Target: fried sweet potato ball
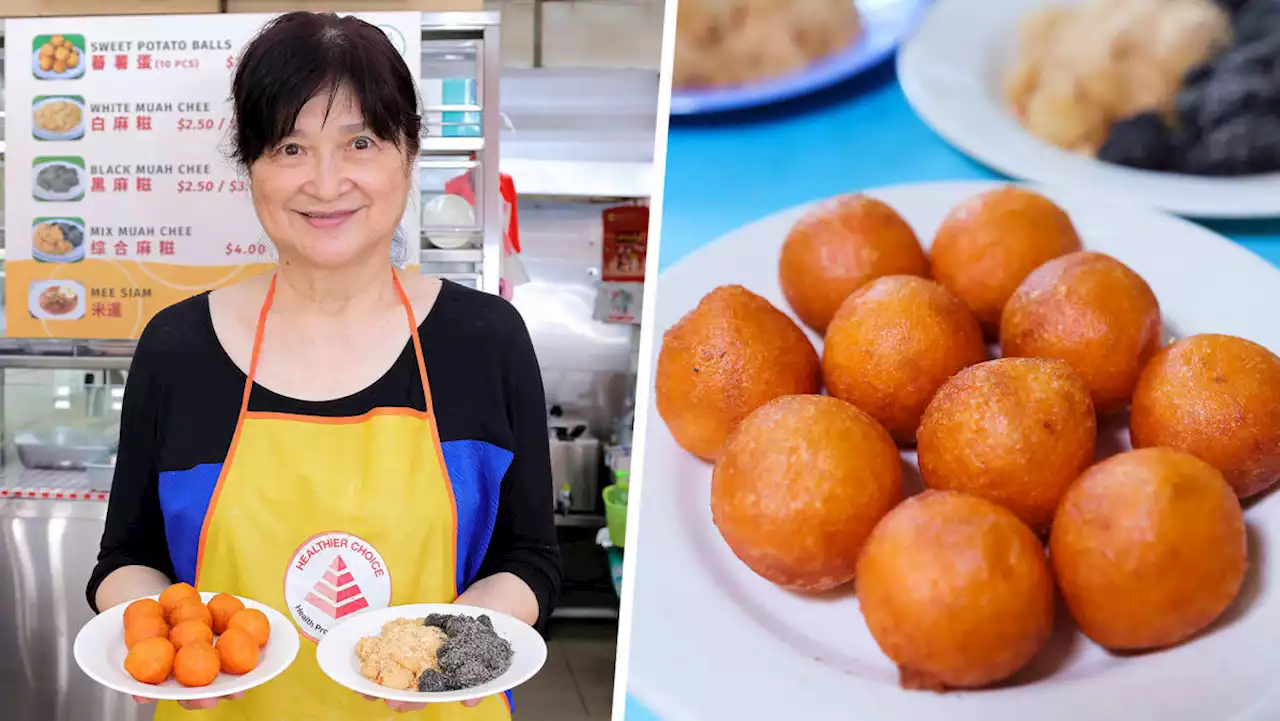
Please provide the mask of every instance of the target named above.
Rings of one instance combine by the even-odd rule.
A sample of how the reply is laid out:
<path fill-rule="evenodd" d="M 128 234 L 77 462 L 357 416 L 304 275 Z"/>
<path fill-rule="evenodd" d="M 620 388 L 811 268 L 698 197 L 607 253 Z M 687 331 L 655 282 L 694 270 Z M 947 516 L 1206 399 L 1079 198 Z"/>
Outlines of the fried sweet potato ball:
<path fill-rule="evenodd" d="M 1068 215 L 1053 202 L 1036 192 L 1013 185 L 983 193 L 956 206 L 946 217 L 934 237 L 929 258 L 932 276 L 965 303 L 979 320 L 988 336 L 995 338 L 1004 306 L 1019 284 L 1036 268 L 1049 260 L 1081 249 L 1080 239 Z"/>
<path fill-rule="evenodd" d="M 859 551 L 875 524 L 902 498 L 902 467 L 898 452 L 887 432 L 863 412 L 839 399 L 817 395 L 795 395 L 775 399 L 748 416 L 733 433 L 712 473 L 711 508 L 714 522 L 732 551 L 757 574 L 780 586 L 803 592 L 820 592 L 845 584 L 853 578 Z"/>
<path fill-rule="evenodd" d="M 913 229 L 894 209 L 882 202 L 861 194 L 840 196 L 819 205 L 804 215 L 790 231 L 782 248 L 779 267 L 779 280 L 784 295 L 797 316 L 813 330 L 823 334 L 844 299 L 871 280 L 888 275 L 928 275 L 928 261 Z"/>
<path fill-rule="evenodd" d="M 1162 323 L 1157 299 L 1148 285 L 1136 272 L 1110 256 L 1094 252 L 1078 252 L 1049 261 L 1030 274 L 1012 295 L 1003 313 L 1000 337 L 1004 356 L 1056 358 L 1067 361 L 1088 384 L 1097 413 L 1107 415 L 1123 409 L 1129 403 L 1141 371 L 1162 344 Z"/>
<path fill-rule="evenodd" d="M 821 387 L 821 369 L 816 349 L 796 323 L 763 298 L 739 286 L 723 286 L 708 293 L 695 308 L 665 332 L 655 374 L 655 389 L 657 410 L 680 447 L 705 460 L 715 460 L 728 436 L 742 419 L 767 402 L 784 395 L 817 393 Z"/>
<path fill-rule="evenodd" d="M 956 374 L 942 386 L 925 411 L 918 434 L 918 461 L 925 485 L 932 489 L 965 491 L 1007 507 L 1039 534 L 1047 530 L 1059 500 L 1066 489 L 1093 462 L 1097 435 L 1096 416 L 1086 384 L 1065 361 L 1028 358 L 1003 358 L 971 366 Z"/>
<path fill-rule="evenodd" d="M 1280 480 L 1280 357 L 1256 343 L 1237 337 L 1222 335 L 1196 335 L 1176 341 L 1154 357 L 1141 375 L 1133 398 L 1130 420 L 1131 441 L 1135 447 L 1166 446 L 1186 451 L 1217 468 L 1241 499 L 1263 492 Z"/>
<path fill-rule="evenodd" d="M 821 363 L 828 392 L 859 407 L 884 426 L 899 444 L 914 445 L 921 415 L 939 387 L 959 370 L 988 358 L 980 327 L 963 303 L 936 282 L 913 276 L 885 276 L 869 283 L 846 299 L 828 329 Z"/>
<path fill-rule="evenodd" d="M 1247 564 L 1246 530 L 1239 501 L 1220 473 L 1210 465 L 1182 451 L 1165 448 L 1150 448 L 1121 453 L 1094 466 L 1068 489 L 1056 513 L 1050 537 L 1051 560 L 1064 600 L 1084 634 L 1100 645 L 1113 650 L 1144 650 L 1170 646 L 1197 634 L 1218 618 L 1236 597 L 1243 582 Z"/>
<path fill-rule="evenodd" d="M 1032 531 L 1008 510 L 975 496 L 953 491 L 927 491 L 902 503 L 885 517 L 867 540 L 857 568 L 857 595 L 870 632 L 884 653 L 899 665 L 902 686 L 937 690 L 981 687 L 1005 679 L 1024 667 L 1048 641 L 1053 625 L 1055 599 L 1052 578 L 1043 547 Z"/>

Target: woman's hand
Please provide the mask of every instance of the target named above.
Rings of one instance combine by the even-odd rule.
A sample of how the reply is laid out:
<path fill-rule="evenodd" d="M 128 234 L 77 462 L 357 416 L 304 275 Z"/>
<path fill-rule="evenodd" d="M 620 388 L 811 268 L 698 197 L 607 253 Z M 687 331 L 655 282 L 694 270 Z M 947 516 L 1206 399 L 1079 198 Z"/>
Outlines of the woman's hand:
<path fill-rule="evenodd" d="M 222 697 L 184 701 L 179 701 L 179 705 L 186 710 L 203 710 L 212 708 L 217 705 L 220 701 L 229 700 L 237 700 L 243 698 L 245 693 L 241 692 Z M 156 700 L 137 696 L 133 696 L 134 701 L 140 704 L 148 703 L 152 703 Z"/>
<path fill-rule="evenodd" d="M 418 711 L 424 709 L 429 704 L 423 703 L 414 703 L 389 700 L 385 700 L 386 705 L 392 710 L 401 713 Z M 474 699 L 461 702 L 464 707 L 473 707 L 479 704 L 482 699 Z M 376 697 L 368 696 L 361 694 L 364 699 L 372 701 L 378 700 Z"/>

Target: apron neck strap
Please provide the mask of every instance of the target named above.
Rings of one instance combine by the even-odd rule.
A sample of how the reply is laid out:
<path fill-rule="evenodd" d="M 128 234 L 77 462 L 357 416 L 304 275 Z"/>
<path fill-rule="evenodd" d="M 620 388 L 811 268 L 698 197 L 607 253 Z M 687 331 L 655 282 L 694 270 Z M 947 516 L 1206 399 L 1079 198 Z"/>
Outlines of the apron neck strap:
<path fill-rule="evenodd" d="M 255 332 L 250 363 L 242 399 L 241 416 L 247 411 L 250 395 L 256 376 L 268 313 L 273 304 L 277 283 L 278 275 L 273 272 L 259 315 Z M 393 267 L 392 274 L 394 287 L 406 314 L 420 379 L 426 401 L 426 413 L 431 414 L 433 410 L 420 337 L 412 304 L 399 277 L 399 273 Z"/>
<path fill-rule="evenodd" d="M 425 400 L 425 410 L 430 416 L 433 412 L 430 389 L 426 372 L 425 363 L 417 322 L 412 303 L 405 290 L 399 277 L 399 273 L 393 266 L 392 273 L 395 288 L 404 308 L 409 326 L 411 339 L 413 344 L 417 366 Z"/>

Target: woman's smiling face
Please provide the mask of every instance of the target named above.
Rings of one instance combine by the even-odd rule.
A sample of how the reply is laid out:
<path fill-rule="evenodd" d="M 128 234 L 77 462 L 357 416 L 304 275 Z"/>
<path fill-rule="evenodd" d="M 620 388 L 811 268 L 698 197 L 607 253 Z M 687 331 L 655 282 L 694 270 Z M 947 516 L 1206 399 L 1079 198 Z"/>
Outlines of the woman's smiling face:
<path fill-rule="evenodd" d="M 333 96 L 331 106 L 329 92 L 319 93 L 305 104 L 297 117 L 293 132 L 253 163 L 249 170 L 254 207 L 265 230 L 280 252 L 282 261 L 328 268 L 341 267 L 375 253 L 386 255 L 392 237 L 403 216 L 411 186 L 412 164 L 402 148 L 390 139 L 379 138 L 366 128 L 356 98 L 344 88 Z"/>

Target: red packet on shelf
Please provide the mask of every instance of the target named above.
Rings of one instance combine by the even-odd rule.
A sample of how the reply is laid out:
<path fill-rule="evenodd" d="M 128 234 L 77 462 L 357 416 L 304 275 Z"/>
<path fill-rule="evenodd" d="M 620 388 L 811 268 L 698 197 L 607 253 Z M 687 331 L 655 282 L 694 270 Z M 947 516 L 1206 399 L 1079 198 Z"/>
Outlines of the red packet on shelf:
<path fill-rule="evenodd" d="M 602 274 L 602 282 L 644 282 L 649 220 L 649 208 L 645 206 L 629 205 L 609 208 L 603 211 Z"/>

